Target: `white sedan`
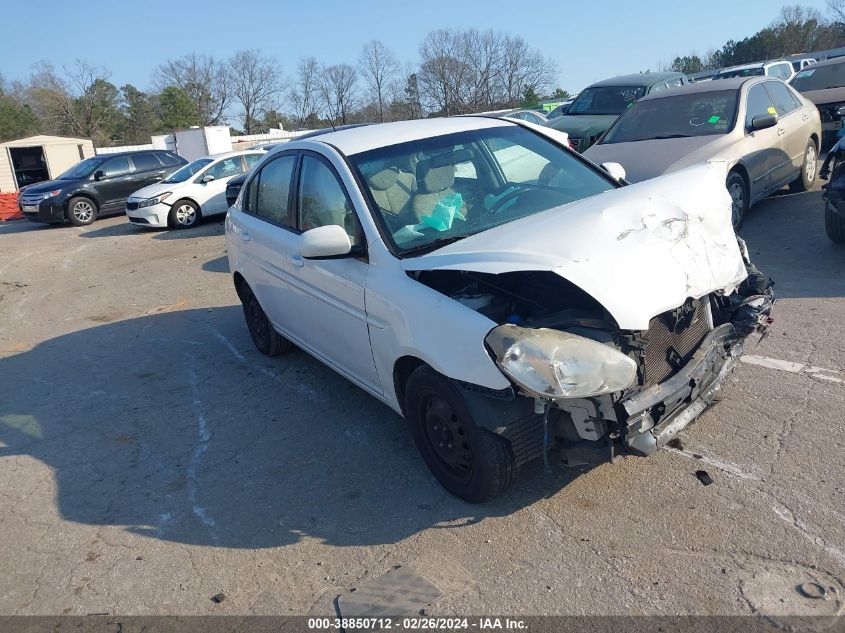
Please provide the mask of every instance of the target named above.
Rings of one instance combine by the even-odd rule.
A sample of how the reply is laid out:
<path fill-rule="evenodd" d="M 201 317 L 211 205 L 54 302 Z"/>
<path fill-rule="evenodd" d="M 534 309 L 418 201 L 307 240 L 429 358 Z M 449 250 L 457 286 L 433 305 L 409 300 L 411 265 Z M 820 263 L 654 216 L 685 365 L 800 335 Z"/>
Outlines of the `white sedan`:
<path fill-rule="evenodd" d="M 741 351 L 744 338 L 766 327 L 773 302 L 769 280 L 754 268 L 733 230 L 723 164 L 708 164 L 634 185 L 625 185 L 618 164 L 599 167 L 568 149 L 564 140 L 528 123 L 481 117 L 460 117 L 383 124 L 334 132 L 285 145 L 267 154 L 251 173 L 226 219 L 226 238 L 230 268 L 253 341 L 262 354 L 274 355 L 299 346 L 405 417 L 426 463 L 445 489 L 468 501 L 483 501 L 504 492 L 522 465 L 557 448 L 568 463 L 594 463 L 611 458 L 615 450 L 650 455 L 698 416 L 712 400 Z"/>
<path fill-rule="evenodd" d="M 126 213 L 130 222 L 143 226 L 156 227 L 188 228 L 197 224 L 202 217 L 227 213 L 225 191 L 228 180 L 251 169 L 265 153 L 264 151 L 237 151 L 202 157 L 191 162 L 160 182 L 148 186 L 133 193 L 126 201 Z"/>

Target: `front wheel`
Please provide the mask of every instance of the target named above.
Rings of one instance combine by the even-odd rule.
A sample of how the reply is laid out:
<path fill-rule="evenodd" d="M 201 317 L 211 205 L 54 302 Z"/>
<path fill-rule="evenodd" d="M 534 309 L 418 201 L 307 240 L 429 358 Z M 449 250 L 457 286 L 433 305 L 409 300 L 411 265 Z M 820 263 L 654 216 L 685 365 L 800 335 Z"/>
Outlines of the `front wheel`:
<path fill-rule="evenodd" d="M 845 243 L 845 217 L 836 212 L 829 201 L 825 204 L 825 226 L 826 232 L 829 238 L 833 243 L 840 244 Z"/>
<path fill-rule="evenodd" d="M 810 139 L 807 144 L 802 165 L 801 175 L 789 185 L 790 191 L 795 192 L 802 192 L 810 190 L 814 184 L 817 174 L 817 157 L 818 159 L 817 149 L 814 141 Z"/>
<path fill-rule="evenodd" d="M 468 502 L 477 503 L 486 501 L 502 494 L 514 480 L 517 470 L 510 442 L 499 435 L 477 426 L 455 387 L 450 381 L 426 365 L 415 370 L 409 378 L 405 392 L 405 411 L 412 428 L 413 437 L 424 460 L 440 484 L 452 494 Z"/>
<path fill-rule="evenodd" d="M 174 203 L 169 214 L 169 223 L 171 227 L 178 228 L 189 228 L 195 226 L 199 221 L 201 217 L 201 212 L 198 206 L 192 200 L 182 199 Z"/>
<path fill-rule="evenodd" d="M 89 225 L 95 221 L 97 216 L 97 208 L 95 203 L 90 198 L 79 196 L 71 199 L 68 203 L 68 218 L 71 224 L 75 226 L 85 226 Z"/>
<path fill-rule="evenodd" d="M 749 199 L 747 186 L 744 177 L 738 172 L 734 171 L 729 174 L 726 182 L 726 186 L 731 199 L 732 209 L 732 223 L 735 230 L 739 229 L 741 226 L 748 208 Z"/>

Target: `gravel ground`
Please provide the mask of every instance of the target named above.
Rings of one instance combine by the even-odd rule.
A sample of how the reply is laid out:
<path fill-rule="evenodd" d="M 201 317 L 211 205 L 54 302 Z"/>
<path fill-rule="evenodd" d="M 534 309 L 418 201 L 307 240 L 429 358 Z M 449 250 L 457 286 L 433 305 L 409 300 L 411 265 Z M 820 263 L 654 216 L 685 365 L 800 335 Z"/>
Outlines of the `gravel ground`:
<path fill-rule="evenodd" d="M 725 387 L 721 402 L 682 435 L 683 450 L 664 450 L 649 458 L 626 457 L 590 470 L 527 468 L 506 498 L 481 506 L 466 505 L 445 493 L 427 471 L 400 417 L 301 351 L 269 360 L 254 351 L 228 273 L 220 221 L 182 232 L 148 232 L 115 217 L 82 229 L 15 222 L 0 226 L 0 577 L 0 614 L 334 614 L 334 598 L 403 564 L 439 588 L 442 597 L 426 609 L 428 614 L 834 614 L 842 610 L 845 572 L 845 352 L 845 249 L 833 246 L 824 235 L 821 196 L 816 192 L 770 198 L 753 209 L 742 232 L 759 267 L 776 279 L 779 299 L 770 336 L 748 350 L 758 364 L 741 363 Z M 795 587 L 809 581 L 826 587 L 828 600 L 803 598 Z M 715 482 L 706 488 L 693 473 L 706 469 Z"/>

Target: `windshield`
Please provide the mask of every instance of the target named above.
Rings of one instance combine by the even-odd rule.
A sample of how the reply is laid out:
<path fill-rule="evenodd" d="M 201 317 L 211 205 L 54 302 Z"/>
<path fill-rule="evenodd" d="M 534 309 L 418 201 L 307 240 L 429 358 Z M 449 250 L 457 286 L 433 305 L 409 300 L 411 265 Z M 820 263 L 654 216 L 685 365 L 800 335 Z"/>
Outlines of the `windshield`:
<path fill-rule="evenodd" d="M 760 76 L 764 75 L 764 68 L 761 66 L 757 67 L 736 69 L 728 69 L 721 71 L 714 76 L 714 79 L 720 79 L 741 77 Z"/>
<path fill-rule="evenodd" d="M 377 220 L 382 226 L 391 246 L 402 255 L 419 254 L 476 233 L 612 189 L 616 185 L 586 165 L 556 144 L 535 133 L 515 125 L 465 132 L 404 143 L 351 156 L 352 161 L 366 187 Z"/>
<path fill-rule="evenodd" d="M 96 157 L 86 159 L 76 164 L 57 178 L 59 180 L 77 180 L 91 175 L 104 161 L 104 157 Z"/>
<path fill-rule="evenodd" d="M 162 182 L 167 183 L 178 183 L 185 182 L 200 171 L 200 170 L 213 161 L 211 158 L 202 158 L 191 162 L 178 170 Z"/>
<path fill-rule="evenodd" d="M 845 86 L 845 62 L 841 63 L 811 68 L 807 68 L 799 72 L 791 82 L 791 85 L 796 89 L 801 92 L 841 87 Z"/>
<path fill-rule="evenodd" d="M 733 128 L 736 119 L 737 103 L 737 90 L 732 90 L 715 91 L 677 95 L 637 102 L 629 111 L 624 114 L 606 134 L 601 144 L 620 143 L 652 139 L 673 138 L 726 134 Z"/>
<path fill-rule="evenodd" d="M 645 94 L 646 86 L 602 86 L 589 88 L 581 92 L 565 113 L 568 115 L 620 115 L 638 99 Z"/>

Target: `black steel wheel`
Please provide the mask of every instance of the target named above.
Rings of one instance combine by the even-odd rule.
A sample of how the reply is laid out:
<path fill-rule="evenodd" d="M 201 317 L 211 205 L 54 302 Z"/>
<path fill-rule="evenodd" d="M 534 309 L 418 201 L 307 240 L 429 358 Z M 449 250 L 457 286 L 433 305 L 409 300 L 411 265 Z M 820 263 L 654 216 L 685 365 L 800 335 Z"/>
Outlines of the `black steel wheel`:
<path fill-rule="evenodd" d="M 253 341 L 257 349 L 263 354 L 270 356 L 275 356 L 288 351 L 292 348 L 292 343 L 276 332 L 266 315 L 258 300 L 249 287 L 245 286 L 240 294 L 246 322 Z"/>

